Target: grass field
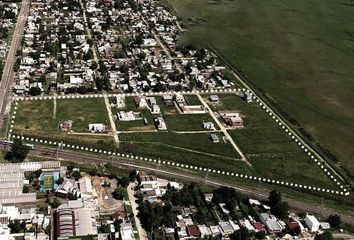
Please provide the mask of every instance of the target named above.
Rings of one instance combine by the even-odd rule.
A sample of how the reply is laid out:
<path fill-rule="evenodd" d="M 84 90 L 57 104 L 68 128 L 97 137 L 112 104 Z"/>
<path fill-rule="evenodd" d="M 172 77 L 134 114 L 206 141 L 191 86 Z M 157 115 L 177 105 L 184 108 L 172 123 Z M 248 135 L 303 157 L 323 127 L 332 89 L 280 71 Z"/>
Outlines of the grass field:
<path fill-rule="evenodd" d="M 304 184 L 309 184 L 328 188 L 334 185 L 307 156 L 276 124 L 256 103 L 247 103 L 235 94 L 219 94 L 220 103 L 216 105 L 210 104 L 213 111 L 224 110 L 240 110 L 244 119 L 245 129 L 228 130 L 231 136 L 252 165 L 250 166 L 241 161 L 239 155 L 229 142 L 224 142 L 222 132 L 215 132 L 221 139 L 220 143 L 212 143 L 209 138 L 209 133 L 201 132 L 203 129 L 201 125 L 204 121 L 214 121 L 209 114 L 195 115 L 183 115 L 178 113 L 174 106 L 166 106 L 157 98 L 168 127 L 169 132 L 130 132 L 144 127 L 142 122 L 124 122 L 116 121 L 117 128 L 127 132 L 119 134 L 120 146 L 117 150 L 121 152 L 189 164 L 216 169 L 241 173 Z M 108 135 L 87 135 L 87 125 L 94 122 L 108 124 L 108 116 L 102 99 L 72 100 L 56 100 L 56 114 L 54 114 L 54 101 L 24 101 L 20 102 L 15 121 L 14 133 L 32 137 L 63 142 L 83 146 L 87 146 L 110 150 L 115 148 L 113 138 Z M 73 120 L 73 129 L 77 134 L 66 134 L 58 130 L 59 124 L 66 120 Z M 127 104 L 124 110 L 143 111 L 147 118 L 152 122 L 152 117 L 148 110 L 137 109 L 127 97 Z M 200 100 L 190 95 L 188 100 L 198 104 Z"/>
<path fill-rule="evenodd" d="M 354 7 L 350 0 L 337 1 L 333 0 L 310 0 L 286 1 L 228 0 L 168 0 L 177 11 L 178 15 L 186 24 L 189 31 L 183 35 L 182 42 L 194 44 L 198 46 L 205 46 L 207 42 L 217 48 L 243 72 L 258 88 L 267 93 L 267 97 L 272 100 L 291 116 L 298 121 L 298 125 L 302 127 L 314 137 L 313 141 L 318 142 L 324 147 L 328 149 L 341 161 L 347 172 L 354 178 L 354 150 L 353 146 L 354 138 L 354 80 L 354 70 L 353 66 L 354 58 Z"/>
<path fill-rule="evenodd" d="M 245 155 L 248 160 L 252 165 L 254 172 L 258 175 L 270 178 L 288 180 L 305 183 L 320 184 L 326 183 L 331 184 L 329 180 L 322 171 L 301 149 L 297 144 L 290 139 L 286 134 L 266 112 L 254 103 L 247 103 L 235 94 L 219 95 L 220 101 L 219 105 L 212 107 L 214 111 L 223 110 L 240 110 L 244 119 L 244 129 L 228 130 L 229 133 Z"/>
<path fill-rule="evenodd" d="M 16 116 L 16 121 L 14 127 L 14 133 L 20 133 L 32 137 L 44 138 L 48 140 L 63 141 L 70 143 L 90 145 L 92 146 L 103 147 L 111 146 L 113 143 L 113 138 L 106 136 L 94 135 L 86 136 L 84 135 L 68 134 L 59 131 L 59 124 L 68 120 L 73 120 L 73 131 L 77 133 L 88 133 L 88 123 L 103 123 L 109 125 L 108 116 L 104 102 L 102 99 L 85 99 L 83 100 L 56 100 L 56 111 L 54 111 L 54 104 L 53 100 L 39 101 L 24 101 L 20 102 Z"/>

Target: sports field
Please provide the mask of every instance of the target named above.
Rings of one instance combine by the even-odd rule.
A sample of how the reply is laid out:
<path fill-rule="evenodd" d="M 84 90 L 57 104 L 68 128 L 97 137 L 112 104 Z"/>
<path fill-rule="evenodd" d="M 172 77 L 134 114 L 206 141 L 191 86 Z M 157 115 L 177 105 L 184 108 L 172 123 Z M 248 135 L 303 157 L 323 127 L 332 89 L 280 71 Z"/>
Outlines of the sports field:
<path fill-rule="evenodd" d="M 302 127 L 313 136 L 312 140 L 327 149 L 339 159 L 346 171 L 354 180 L 354 110 L 354 66 L 354 18 L 352 1 L 318 0 L 279 1 L 275 0 L 264 1 L 252 0 L 168 0 L 177 11 L 177 15 L 184 21 L 188 30 L 182 37 L 182 42 L 202 46 L 208 43 L 218 49 L 241 70 L 260 91 L 268 94 L 265 95 L 299 123 L 293 122 L 297 128 Z"/>

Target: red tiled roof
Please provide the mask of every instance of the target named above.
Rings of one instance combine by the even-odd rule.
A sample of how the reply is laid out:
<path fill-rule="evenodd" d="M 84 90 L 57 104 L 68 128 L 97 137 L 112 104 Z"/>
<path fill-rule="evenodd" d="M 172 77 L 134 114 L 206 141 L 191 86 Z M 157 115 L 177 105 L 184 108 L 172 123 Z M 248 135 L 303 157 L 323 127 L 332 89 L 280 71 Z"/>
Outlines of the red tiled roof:
<path fill-rule="evenodd" d="M 256 230 L 264 230 L 264 225 L 263 224 L 259 222 L 256 222 L 253 224 Z"/>
<path fill-rule="evenodd" d="M 287 223 L 288 226 L 290 230 L 292 230 L 296 228 L 296 227 L 300 227 L 299 226 L 298 222 L 294 221 L 291 221 Z"/>
<path fill-rule="evenodd" d="M 189 225 L 188 224 L 187 229 L 189 236 L 191 236 L 196 237 L 200 235 L 200 232 L 197 226 L 195 225 Z"/>

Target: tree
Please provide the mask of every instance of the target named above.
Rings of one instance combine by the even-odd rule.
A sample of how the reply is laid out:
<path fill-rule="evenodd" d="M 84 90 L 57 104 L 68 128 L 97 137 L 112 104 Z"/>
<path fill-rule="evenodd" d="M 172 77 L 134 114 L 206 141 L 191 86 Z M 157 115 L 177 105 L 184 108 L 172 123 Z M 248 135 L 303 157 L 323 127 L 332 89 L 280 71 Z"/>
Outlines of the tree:
<path fill-rule="evenodd" d="M 125 188 L 119 187 L 115 189 L 112 193 L 113 198 L 117 199 L 118 200 L 123 200 L 123 199 L 125 195 Z"/>
<path fill-rule="evenodd" d="M 30 189 L 28 185 L 24 185 L 23 188 L 23 193 L 29 193 Z"/>
<path fill-rule="evenodd" d="M 71 175 L 72 175 L 72 178 L 73 176 L 75 180 L 78 181 L 81 177 L 81 173 L 78 171 L 73 171 Z"/>
<path fill-rule="evenodd" d="M 269 205 L 271 206 L 269 207 L 275 207 L 280 201 L 281 203 L 281 193 L 275 190 L 272 190 L 269 194 L 268 201 Z"/>
<path fill-rule="evenodd" d="M 334 228 L 338 229 L 341 225 L 342 221 L 341 223 L 341 217 L 339 215 L 335 214 L 334 215 L 330 215 L 327 220 L 332 228 Z"/>
<path fill-rule="evenodd" d="M 284 202 L 280 202 L 275 205 L 275 206 L 271 208 L 271 213 L 275 215 L 277 217 L 281 219 L 286 219 L 288 217 L 290 208 L 288 204 L 289 203 Z"/>
<path fill-rule="evenodd" d="M 98 65 L 96 61 L 93 61 L 90 67 L 92 70 L 96 70 L 98 67 Z"/>
<path fill-rule="evenodd" d="M 242 226 L 239 230 L 235 232 L 230 236 L 231 240 L 248 240 L 252 238 L 252 235 L 246 228 Z"/>
<path fill-rule="evenodd" d="M 129 185 L 129 181 L 128 177 L 124 176 L 120 178 L 119 181 L 118 180 L 120 186 L 124 188 L 125 188 Z"/>
<path fill-rule="evenodd" d="M 129 175 L 129 179 L 130 181 L 134 181 L 137 177 L 137 172 L 138 171 L 134 170 L 130 172 Z"/>
<path fill-rule="evenodd" d="M 56 182 L 56 184 L 60 185 L 64 182 L 64 178 L 63 177 L 59 177 L 59 178 Z"/>
<path fill-rule="evenodd" d="M 314 239 L 315 240 L 333 240 L 333 237 L 331 232 L 327 231 L 326 231 L 321 234 L 317 235 Z"/>
<path fill-rule="evenodd" d="M 23 162 L 27 155 L 29 151 L 29 148 L 23 144 L 21 140 L 19 139 L 15 139 L 10 152 L 7 153 L 5 157 L 7 160 L 14 163 L 19 162 Z"/>
<path fill-rule="evenodd" d="M 109 233 L 110 231 L 110 225 L 106 224 L 102 224 L 99 230 L 101 233 Z"/>
<path fill-rule="evenodd" d="M 87 92 L 87 87 L 85 86 L 81 86 L 77 89 L 77 93 L 82 94 L 86 94 Z"/>
<path fill-rule="evenodd" d="M 258 239 L 265 239 L 266 235 L 266 232 L 264 231 L 259 231 L 255 233 L 255 238 Z"/>
<path fill-rule="evenodd" d="M 13 233 L 19 233 L 24 231 L 24 226 L 23 222 L 20 222 L 20 220 L 16 219 L 15 220 L 10 222 L 8 226 L 10 229 L 12 234 Z"/>
<path fill-rule="evenodd" d="M 29 90 L 29 94 L 32 96 L 36 96 L 41 94 L 42 90 L 41 92 L 41 88 L 37 87 L 31 87 Z"/>
<path fill-rule="evenodd" d="M 52 208 L 56 208 L 60 206 L 60 202 L 58 198 L 55 197 L 50 203 L 50 204 Z"/>

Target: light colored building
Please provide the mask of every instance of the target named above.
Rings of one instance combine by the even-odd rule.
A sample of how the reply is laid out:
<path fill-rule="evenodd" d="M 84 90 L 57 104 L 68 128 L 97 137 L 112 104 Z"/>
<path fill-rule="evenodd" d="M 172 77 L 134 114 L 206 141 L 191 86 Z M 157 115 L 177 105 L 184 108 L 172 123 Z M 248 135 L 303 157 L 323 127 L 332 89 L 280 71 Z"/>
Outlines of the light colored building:
<path fill-rule="evenodd" d="M 119 95 L 117 96 L 116 97 L 116 107 L 119 109 L 125 108 L 126 104 L 125 103 L 125 97 L 120 95 Z"/>
<path fill-rule="evenodd" d="M 167 126 L 163 118 L 161 117 L 157 117 L 159 118 L 155 118 L 154 121 L 155 125 L 157 129 L 157 130 L 161 131 L 165 131 L 167 130 Z"/>
<path fill-rule="evenodd" d="M 121 239 L 122 240 L 133 240 L 135 239 L 132 225 L 130 224 L 132 223 L 123 223 L 122 222 L 120 231 Z"/>
<path fill-rule="evenodd" d="M 105 125 L 101 123 L 92 123 L 94 124 L 89 124 L 88 128 L 89 130 L 90 131 L 94 133 L 102 133 L 107 131 L 107 129 Z"/>
<path fill-rule="evenodd" d="M 311 215 L 306 215 L 305 220 L 306 225 L 311 232 L 317 232 L 319 230 L 320 224 L 318 220 L 317 220 L 315 216 Z"/>
<path fill-rule="evenodd" d="M 58 239 L 67 239 L 70 237 L 77 236 L 96 235 L 98 234 L 96 218 L 95 205 L 87 203 L 83 201 L 77 200 L 69 201 L 64 204 L 59 206 L 56 212 L 56 226 L 57 235 Z"/>
<path fill-rule="evenodd" d="M 282 229 L 278 222 L 276 217 L 275 216 L 268 213 L 261 213 L 259 217 L 260 217 L 260 221 L 265 225 L 267 229 L 271 234 L 280 232 Z"/>

